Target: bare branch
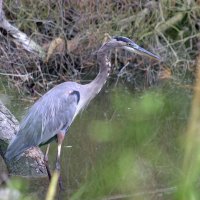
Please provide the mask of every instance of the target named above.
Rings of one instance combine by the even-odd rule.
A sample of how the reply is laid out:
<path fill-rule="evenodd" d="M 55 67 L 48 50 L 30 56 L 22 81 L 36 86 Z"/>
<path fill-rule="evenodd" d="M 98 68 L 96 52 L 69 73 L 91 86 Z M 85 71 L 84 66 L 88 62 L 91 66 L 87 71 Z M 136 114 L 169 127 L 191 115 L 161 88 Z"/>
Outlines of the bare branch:
<path fill-rule="evenodd" d="M 0 1 L 0 12 L 2 9 L 2 5 L 3 1 L 1 0 Z"/>
<path fill-rule="evenodd" d="M 159 25 L 156 27 L 156 31 L 159 33 L 162 32 L 162 33 L 169 29 L 169 28 L 173 28 L 172 27 L 176 29 L 176 26 L 175 25 L 182 20 L 185 15 L 185 13 L 183 12 L 178 12 L 178 13 L 163 23 Z"/>
<path fill-rule="evenodd" d="M 19 44 L 20 45 L 26 50 L 32 53 L 36 53 L 38 54 L 40 58 L 44 59 L 46 56 L 45 52 L 42 47 L 35 42 L 31 39 L 24 33 L 11 24 L 10 23 L 6 18 L 2 9 L 2 1 L 4 0 L 0 0 L 0 27 L 7 31 L 7 33 L 11 35 L 14 39 L 15 43 Z"/>
<path fill-rule="evenodd" d="M 2 8 L 3 0 L 0 0 L 0 21 L 2 21 Z"/>

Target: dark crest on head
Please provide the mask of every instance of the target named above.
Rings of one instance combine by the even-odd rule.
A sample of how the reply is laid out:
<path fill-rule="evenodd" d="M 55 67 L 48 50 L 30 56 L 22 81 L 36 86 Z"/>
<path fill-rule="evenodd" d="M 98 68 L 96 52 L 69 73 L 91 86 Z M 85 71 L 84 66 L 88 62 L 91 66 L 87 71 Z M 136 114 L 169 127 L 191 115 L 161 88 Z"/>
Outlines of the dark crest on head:
<path fill-rule="evenodd" d="M 117 39 L 115 40 L 120 41 L 128 43 L 132 43 L 132 41 L 128 38 L 120 36 L 114 36 L 113 39 Z"/>

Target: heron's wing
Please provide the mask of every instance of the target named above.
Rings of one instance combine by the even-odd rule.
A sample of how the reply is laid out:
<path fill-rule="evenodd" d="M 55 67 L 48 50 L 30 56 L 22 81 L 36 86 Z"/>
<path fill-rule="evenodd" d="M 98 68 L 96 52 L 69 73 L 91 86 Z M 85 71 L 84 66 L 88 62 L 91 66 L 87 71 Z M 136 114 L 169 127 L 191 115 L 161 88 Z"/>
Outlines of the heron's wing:
<path fill-rule="evenodd" d="M 74 91 L 68 91 L 66 92 L 58 98 L 54 99 L 51 103 L 51 105 L 47 105 L 48 108 L 44 115 L 44 113 L 43 112 L 42 119 L 42 133 L 40 137 L 40 141 L 39 144 L 41 144 L 45 143 L 50 139 L 60 132 L 61 132 L 65 133 L 71 124 L 74 118 L 74 117 L 80 97 L 80 93 L 78 91 L 72 90 Z"/>
<path fill-rule="evenodd" d="M 35 131 L 31 130 L 30 129 L 30 136 L 28 132 L 27 135 L 29 138 L 28 137 L 28 141 L 32 141 L 33 144 L 38 145 L 45 143 L 52 138 L 58 133 L 62 131 L 63 132 L 65 132 L 72 122 L 79 101 L 80 95 L 78 91 L 71 91 L 67 90 L 64 92 L 57 92 L 57 95 L 53 92 L 49 94 L 46 95 L 41 101 L 42 102 L 38 102 L 38 106 L 36 105 L 37 119 L 33 119 L 31 123 L 31 128 L 37 129 Z M 33 113 L 35 110 L 32 112 L 29 113 Z"/>
<path fill-rule="evenodd" d="M 76 90 L 72 90 L 66 89 L 63 93 L 63 89 L 56 88 L 58 89 L 54 90 L 47 93 L 41 98 L 33 105 L 24 119 L 21 124 L 18 132 L 14 140 L 10 143 L 6 153 L 6 157 L 11 159 L 16 156 L 19 155 L 27 149 L 33 146 L 37 146 L 43 144 L 47 142 L 52 138 L 56 136 L 60 131 L 65 132 L 72 122 L 75 114 L 80 97 L 80 93 Z"/>

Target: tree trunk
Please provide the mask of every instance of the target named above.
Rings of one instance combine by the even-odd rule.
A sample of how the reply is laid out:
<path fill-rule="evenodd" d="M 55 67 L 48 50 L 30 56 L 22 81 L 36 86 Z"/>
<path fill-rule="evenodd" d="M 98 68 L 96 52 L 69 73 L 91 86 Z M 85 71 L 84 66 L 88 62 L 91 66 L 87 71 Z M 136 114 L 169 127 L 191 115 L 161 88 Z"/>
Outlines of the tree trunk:
<path fill-rule="evenodd" d="M 23 154 L 19 160 L 13 160 L 9 161 L 5 159 L 4 155 L 6 151 L 7 147 L 9 143 L 13 138 L 18 128 L 19 123 L 16 119 L 6 107 L 0 101 L 0 154 L 4 160 L 8 170 L 9 174 L 14 175 L 21 176 L 36 177 L 47 176 L 47 174 L 45 166 L 43 160 L 43 154 L 39 148 L 37 147 L 32 148 L 28 150 L 24 153 Z"/>

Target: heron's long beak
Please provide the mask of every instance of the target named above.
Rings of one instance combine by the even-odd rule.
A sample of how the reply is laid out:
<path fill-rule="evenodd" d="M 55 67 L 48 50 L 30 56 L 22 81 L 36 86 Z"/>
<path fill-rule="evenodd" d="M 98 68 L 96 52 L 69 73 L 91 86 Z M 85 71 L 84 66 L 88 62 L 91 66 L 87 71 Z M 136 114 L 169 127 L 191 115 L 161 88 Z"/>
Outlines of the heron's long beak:
<path fill-rule="evenodd" d="M 154 59 L 159 60 L 160 60 L 162 59 L 158 56 L 144 49 L 133 42 L 128 46 L 126 46 L 123 48 L 131 52 L 135 52 L 134 53 L 142 55 L 147 56 Z"/>

